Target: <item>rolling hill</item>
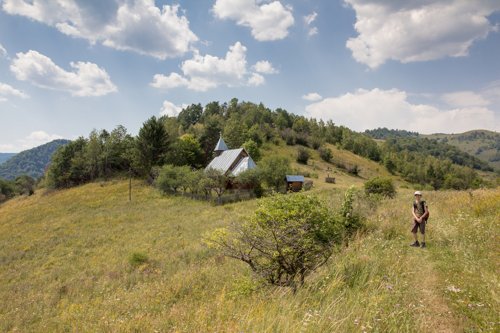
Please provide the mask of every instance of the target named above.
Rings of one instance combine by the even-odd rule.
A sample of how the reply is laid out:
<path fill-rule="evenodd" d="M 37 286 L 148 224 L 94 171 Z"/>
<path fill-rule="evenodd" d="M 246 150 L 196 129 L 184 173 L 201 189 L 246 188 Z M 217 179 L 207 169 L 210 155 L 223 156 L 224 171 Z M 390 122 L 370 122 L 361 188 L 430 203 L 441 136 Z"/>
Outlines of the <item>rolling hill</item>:
<path fill-rule="evenodd" d="M 16 155 L 16 153 L 0 153 L 0 164 L 4 163 L 5 162 L 12 157 Z"/>
<path fill-rule="evenodd" d="M 113 332 L 355 332 L 359 331 L 392 332 L 461 332 L 498 331 L 498 314 L 500 310 L 497 265 L 499 254 L 496 237 L 500 219 L 500 190 L 478 190 L 471 192 L 442 191 L 425 193 L 432 210 L 427 249 L 409 248 L 408 209 L 413 191 L 400 188 L 397 197 L 370 208 L 366 229 L 322 268 L 307 279 L 304 287 L 294 294 L 289 289 L 269 286 L 254 278 L 249 268 L 238 261 L 225 258 L 203 246 L 203 236 L 217 228 L 242 219 L 252 213 L 257 204 L 255 200 L 219 206 L 175 196 L 163 196 L 156 190 L 140 181 L 133 181 L 133 202 L 128 202 L 128 181 L 115 180 L 104 183 L 92 183 L 66 190 L 48 192 L 40 191 L 33 196 L 16 198 L 0 206 L 0 300 L 0 331 L 43 332 L 75 331 L 80 332 L 108 331 Z M 363 183 L 359 178 L 341 174 L 342 185 L 323 184 L 311 192 L 325 199 L 332 206 L 337 206 L 347 185 Z M 131 259 L 138 254 L 145 259 L 141 265 L 133 265 Z"/>
<path fill-rule="evenodd" d="M 68 140 L 59 139 L 31 149 L 23 151 L 10 158 L 10 159 L 0 165 L 0 178 L 3 178 L 11 180 L 21 175 L 28 175 L 34 178 L 40 178 L 44 173 L 46 168 L 49 163 L 53 153 L 60 147 L 68 143 Z"/>
<path fill-rule="evenodd" d="M 461 150 L 468 153 L 489 164 L 497 170 L 500 170 L 500 133 L 486 130 L 475 130 L 459 134 L 439 134 L 427 135 L 423 137 L 439 140 L 437 141 L 442 142 L 455 146 Z"/>

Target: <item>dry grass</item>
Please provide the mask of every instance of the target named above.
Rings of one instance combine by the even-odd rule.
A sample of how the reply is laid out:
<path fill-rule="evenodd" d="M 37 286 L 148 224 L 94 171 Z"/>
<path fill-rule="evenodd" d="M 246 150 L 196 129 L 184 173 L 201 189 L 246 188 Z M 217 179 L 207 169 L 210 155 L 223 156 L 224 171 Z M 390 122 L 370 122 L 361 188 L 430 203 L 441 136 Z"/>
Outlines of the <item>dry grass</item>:
<path fill-rule="evenodd" d="M 432 211 L 427 250 L 411 248 L 408 230 L 411 193 L 402 189 L 396 199 L 383 202 L 376 211 L 371 211 L 367 231 L 352 241 L 349 247 L 334 256 L 333 260 L 306 281 L 306 286 L 294 295 L 288 290 L 266 286 L 256 281 L 244 264 L 223 258 L 203 247 L 203 234 L 252 212 L 257 202 L 251 201 L 218 207 L 180 197 L 163 197 L 153 189 L 135 181 L 133 202 L 127 202 L 127 182 L 116 181 L 103 184 L 91 184 L 68 190 L 15 199 L 0 206 L 0 331 L 13 332 L 345 332 L 397 332 L 498 331 L 498 234 L 500 190 L 474 191 L 472 197 L 466 192 L 431 192 L 426 196 Z M 333 205 L 338 204 L 342 185 L 333 185 L 334 190 L 322 186 L 315 191 Z M 129 262 L 135 252 L 147 256 L 136 265 Z"/>

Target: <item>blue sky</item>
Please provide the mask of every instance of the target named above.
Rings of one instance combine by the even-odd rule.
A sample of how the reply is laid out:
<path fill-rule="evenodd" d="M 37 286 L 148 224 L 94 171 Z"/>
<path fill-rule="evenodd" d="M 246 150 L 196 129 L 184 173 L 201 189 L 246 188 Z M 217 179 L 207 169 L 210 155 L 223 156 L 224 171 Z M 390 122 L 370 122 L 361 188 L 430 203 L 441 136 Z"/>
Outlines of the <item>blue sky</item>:
<path fill-rule="evenodd" d="M 170 1 L 137 0 L 0 0 L 0 152 L 17 152 L 60 137 L 70 138 L 88 134 L 93 128 L 111 129 L 121 123 L 134 135 L 145 120 L 153 115 L 167 114 L 174 117 L 185 104 L 229 101 L 232 97 L 263 104 L 273 109 L 280 107 L 297 114 L 333 121 L 359 131 L 383 126 L 429 133 L 439 132 L 454 133 L 475 129 L 500 130 L 500 2 L 496 0 L 399 0 L 285 0 L 281 1 L 245 0 Z"/>

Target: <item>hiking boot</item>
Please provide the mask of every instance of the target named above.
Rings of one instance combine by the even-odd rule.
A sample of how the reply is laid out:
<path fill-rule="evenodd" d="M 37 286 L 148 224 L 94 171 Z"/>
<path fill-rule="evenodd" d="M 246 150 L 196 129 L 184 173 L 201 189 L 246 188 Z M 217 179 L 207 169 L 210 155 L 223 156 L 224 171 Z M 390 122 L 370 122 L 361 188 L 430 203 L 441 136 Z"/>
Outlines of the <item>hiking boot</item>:
<path fill-rule="evenodd" d="M 424 242 L 421 243 L 421 248 L 426 248 L 426 243 Z"/>
<path fill-rule="evenodd" d="M 419 247 L 420 245 L 421 244 L 417 241 L 413 243 L 409 246 L 415 247 Z"/>

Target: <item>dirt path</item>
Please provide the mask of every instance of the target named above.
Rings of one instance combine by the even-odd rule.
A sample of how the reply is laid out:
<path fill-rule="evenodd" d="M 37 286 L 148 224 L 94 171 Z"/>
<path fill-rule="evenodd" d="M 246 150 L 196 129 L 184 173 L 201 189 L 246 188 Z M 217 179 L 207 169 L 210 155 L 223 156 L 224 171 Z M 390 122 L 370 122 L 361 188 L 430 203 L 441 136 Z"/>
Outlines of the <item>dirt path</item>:
<path fill-rule="evenodd" d="M 420 324 L 420 332 L 455 333 L 464 331 L 458 319 L 454 316 L 452 311 L 448 306 L 446 300 L 442 297 L 444 284 L 440 282 L 440 275 L 434 267 L 432 257 L 426 250 L 417 248 L 409 252 L 409 259 L 415 267 L 415 290 L 416 292 L 415 297 L 419 310 L 416 315 L 417 319 Z"/>

